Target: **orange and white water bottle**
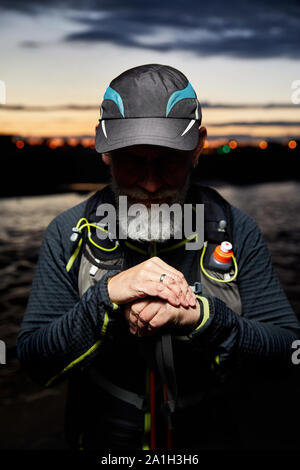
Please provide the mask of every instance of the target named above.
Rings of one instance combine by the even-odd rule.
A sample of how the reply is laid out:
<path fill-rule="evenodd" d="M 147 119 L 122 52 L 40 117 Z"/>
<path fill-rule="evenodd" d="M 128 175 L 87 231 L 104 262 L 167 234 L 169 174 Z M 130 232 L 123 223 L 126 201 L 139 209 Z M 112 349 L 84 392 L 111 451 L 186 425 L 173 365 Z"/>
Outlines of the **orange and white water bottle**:
<path fill-rule="evenodd" d="M 233 257 L 232 245 L 230 242 L 224 241 L 219 245 L 217 246 L 211 256 L 209 264 L 209 267 L 213 269 L 214 268 L 219 271 L 228 272 L 232 266 L 232 255 Z"/>

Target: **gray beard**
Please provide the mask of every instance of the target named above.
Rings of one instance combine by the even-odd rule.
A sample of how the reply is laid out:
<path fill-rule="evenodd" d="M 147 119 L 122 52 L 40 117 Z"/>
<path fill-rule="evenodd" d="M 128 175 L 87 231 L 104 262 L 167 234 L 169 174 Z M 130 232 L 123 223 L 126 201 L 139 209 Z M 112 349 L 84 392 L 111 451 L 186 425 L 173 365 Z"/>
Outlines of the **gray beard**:
<path fill-rule="evenodd" d="M 111 187 L 115 197 L 117 209 L 117 216 L 119 224 L 119 231 L 126 235 L 125 237 L 135 241 L 146 242 L 152 241 L 163 242 L 171 238 L 178 239 L 182 239 L 182 229 L 183 223 L 182 216 L 177 217 L 175 212 L 169 210 L 174 205 L 181 210 L 177 213 L 183 214 L 183 206 L 189 186 L 190 180 L 189 175 L 184 186 L 179 190 L 158 190 L 155 196 L 157 199 L 169 197 L 172 202 L 169 204 L 152 205 L 152 207 L 147 207 L 141 202 L 149 197 L 146 192 L 139 188 L 122 190 L 117 184 L 112 170 L 112 176 Z M 130 215 L 130 208 L 134 205 L 127 202 L 128 210 L 126 216 L 119 209 L 119 196 L 128 196 L 140 201 L 139 205 L 142 204 L 142 210 L 134 215 Z"/>

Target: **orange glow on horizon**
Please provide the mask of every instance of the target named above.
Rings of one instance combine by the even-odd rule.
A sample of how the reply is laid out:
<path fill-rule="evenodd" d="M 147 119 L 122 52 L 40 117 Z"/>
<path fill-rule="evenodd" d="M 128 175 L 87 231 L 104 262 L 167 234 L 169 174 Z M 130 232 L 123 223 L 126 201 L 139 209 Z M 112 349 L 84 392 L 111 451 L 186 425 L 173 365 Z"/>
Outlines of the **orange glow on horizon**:
<path fill-rule="evenodd" d="M 90 137 L 85 137 L 87 138 L 82 138 L 80 143 L 81 143 L 82 146 L 86 148 L 89 147 L 93 148 L 94 146 L 94 138 Z"/>
<path fill-rule="evenodd" d="M 208 148 L 212 148 L 211 140 L 221 140 L 222 135 L 226 140 L 239 140 L 238 147 L 242 144 L 242 139 L 238 139 L 239 135 L 248 135 L 250 140 L 267 140 L 280 137 L 288 141 L 300 135 L 299 114 L 299 109 L 280 110 L 283 120 L 295 121 L 295 125 L 283 126 L 273 125 L 275 109 L 269 109 L 223 109 L 214 109 L 206 108 L 205 116 L 209 139 Z M 98 121 L 98 110 L 91 109 L 81 110 L 74 110 L 70 109 L 49 111 L 32 111 L 0 110 L 0 126 L 2 134 L 17 136 L 24 139 L 33 137 L 47 139 L 60 137 L 65 139 L 72 138 L 82 139 L 89 136 L 95 137 L 95 125 Z M 257 121 L 259 115 L 259 120 L 268 122 L 268 126 L 252 125 L 250 121 Z M 245 125 L 239 125 L 240 120 Z M 225 125 L 227 121 L 231 125 Z"/>
<path fill-rule="evenodd" d="M 30 137 L 26 139 L 26 143 L 31 146 L 39 146 L 43 144 L 43 139 L 41 138 L 34 137 Z"/>
<path fill-rule="evenodd" d="M 70 137 L 72 138 L 67 139 L 67 144 L 72 147 L 74 147 L 78 145 L 79 145 L 79 139 L 75 137 Z"/>
<path fill-rule="evenodd" d="M 52 149 L 56 149 L 58 147 L 62 147 L 64 144 L 64 139 L 60 138 L 52 138 L 54 139 L 50 139 L 47 143 L 48 147 Z"/>

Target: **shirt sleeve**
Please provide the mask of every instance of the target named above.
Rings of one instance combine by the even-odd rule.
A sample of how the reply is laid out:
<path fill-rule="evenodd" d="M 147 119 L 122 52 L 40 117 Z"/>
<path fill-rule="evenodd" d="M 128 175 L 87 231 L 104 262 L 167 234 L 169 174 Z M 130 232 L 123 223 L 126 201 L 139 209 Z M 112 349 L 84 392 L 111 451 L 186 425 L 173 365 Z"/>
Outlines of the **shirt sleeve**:
<path fill-rule="evenodd" d="M 261 233 L 255 222 L 248 216 L 238 209 L 232 208 L 234 228 L 233 243 L 239 271 L 238 278 L 239 291 L 242 303 L 242 312 L 241 316 L 232 311 L 222 300 L 212 296 L 205 296 L 199 299 L 204 311 L 208 312 L 203 327 L 198 328 L 190 336 L 201 344 L 215 349 L 221 363 L 229 359 L 242 359 L 251 358 L 291 362 L 292 344 L 300 335 L 300 328 L 298 320 L 281 286 L 273 267 L 268 249 Z"/>
<path fill-rule="evenodd" d="M 42 244 L 29 298 L 24 317 L 17 340 L 17 354 L 19 360 L 33 380 L 43 385 L 49 385 L 74 367 L 83 366 L 100 348 L 104 348 L 116 321 L 115 307 L 110 301 L 107 290 L 107 274 L 98 282 L 87 290 L 80 299 L 75 276 L 66 271 L 66 243 L 59 226 L 58 221 L 63 219 L 58 217 L 53 220 L 46 230 Z M 109 276 L 117 273 L 110 271 Z"/>

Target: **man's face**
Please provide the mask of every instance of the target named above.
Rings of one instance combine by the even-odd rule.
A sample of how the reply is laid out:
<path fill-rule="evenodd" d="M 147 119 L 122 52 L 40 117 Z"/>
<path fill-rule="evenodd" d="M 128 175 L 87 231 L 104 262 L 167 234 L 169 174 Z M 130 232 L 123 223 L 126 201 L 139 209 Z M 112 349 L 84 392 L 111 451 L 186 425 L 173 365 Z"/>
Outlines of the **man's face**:
<path fill-rule="evenodd" d="M 200 127 L 199 132 L 199 139 L 197 147 L 192 151 L 180 151 L 165 147 L 150 145 L 137 145 L 116 150 L 102 156 L 103 161 L 111 167 L 112 180 L 111 185 L 116 199 L 117 209 L 119 209 L 119 196 L 127 196 L 128 208 L 128 214 L 133 204 L 140 203 L 146 206 L 146 211 L 132 217 L 128 217 L 119 210 L 118 217 L 119 225 L 123 233 L 127 234 L 130 239 L 142 241 L 148 241 L 152 240 L 161 241 L 169 240 L 171 236 L 175 238 L 181 238 L 182 215 L 175 221 L 175 216 L 170 218 L 170 208 L 175 202 L 183 205 L 189 185 L 189 178 L 192 168 L 197 162 L 203 147 L 207 133 L 205 127 Z M 153 214 L 152 210 L 155 206 L 160 208 L 162 212 Z"/>
<path fill-rule="evenodd" d="M 167 203 L 171 204 L 176 194 L 184 187 L 192 167 L 194 153 L 181 151 L 157 146 L 143 145 L 138 145 L 114 151 L 110 153 L 113 179 L 115 184 L 123 194 L 127 194 L 129 199 L 129 203 L 143 202 L 146 205 Z"/>

